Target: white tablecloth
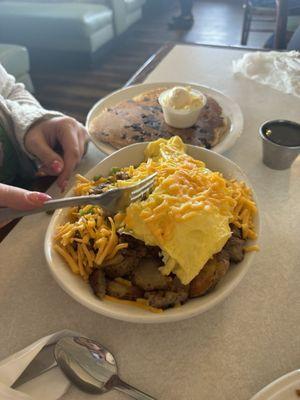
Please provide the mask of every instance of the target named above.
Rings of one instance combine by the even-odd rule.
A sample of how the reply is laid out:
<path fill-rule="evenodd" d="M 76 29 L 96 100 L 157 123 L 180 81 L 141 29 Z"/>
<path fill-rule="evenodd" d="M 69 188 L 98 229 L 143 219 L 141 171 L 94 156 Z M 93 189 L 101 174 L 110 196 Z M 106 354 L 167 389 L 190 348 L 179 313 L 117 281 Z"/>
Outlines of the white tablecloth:
<path fill-rule="evenodd" d="M 258 136 L 258 128 L 263 121 L 275 118 L 286 118 L 300 122 L 300 100 L 245 79 L 240 79 L 232 77 L 231 62 L 242 55 L 243 51 L 204 47 L 179 45 L 175 47 L 149 76 L 147 82 L 174 80 L 197 82 L 220 90 L 240 103 L 245 119 L 245 128 L 242 136 L 227 156 L 240 165 L 252 181 L 260 201 L 260 209 L 263 225 L 261 240 L 261 250 L 250 270 L 241 283 L 224 302 L 208 312 L 193 319 L 166 325 L 139 325 L 121 322 L 100 316 L 86 309 L 63 292 L 50 275 L 43 255 L 43 241 L 49 219 L 48 215 L 37 215 L 23 219 L 0 245 L 0 359 L 5 357 L 43 336 L 64 328 L 79 331 L 99 341 L 115 353 L 123 379 L 162 400 L 247 400 L 261 388 L 276 378 L 300 366 L 300 250 L 299 241 L 300 233 L 299 212 L 300 186 L 300 158 L 296 161 L 290 170 L 276 171 L 266 168 L 261 161 L 261 146 Z M 84 173 L 104 156 L 91 147 L 85 160 L 80 167 L 80 172 Z M 120 393 L 112 392 L 101 398 L 115 400 L 125 398 Z M 82 396 L 77 393 L 63 397 L 72 400 L 94 398 L 94 396 Z M 51 188 L 50 193 L 57 194 L 56 188 Z"/>

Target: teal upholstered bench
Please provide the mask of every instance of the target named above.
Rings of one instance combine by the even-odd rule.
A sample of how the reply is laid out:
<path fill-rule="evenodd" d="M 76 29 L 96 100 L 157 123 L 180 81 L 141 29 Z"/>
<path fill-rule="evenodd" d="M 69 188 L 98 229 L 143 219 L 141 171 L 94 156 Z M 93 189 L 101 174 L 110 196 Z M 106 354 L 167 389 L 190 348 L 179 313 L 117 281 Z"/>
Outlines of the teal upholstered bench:
<path fill-rule="evenodd" d="M 4 44 L 0 44 L 0 62 L 7 71 L 16 78 L 17 81 L 24 83 L 27 89 L 32 92 L 34 91 L 31 79 L 29 74 L 30 68 L 29 58 L 27 49 L 25 47 L 13 45 Z"/>
<path fill-rule="evenodd" d="M 65 52 L 93 54 L 113 38 L 114 34 L 113 19 L 113 13 L 111 9 L 102 4 L 65 2 L 48 2 L 16 1 L 1 1 L 0 5 L 1 9 L 0 16 L 0 37 L 2 42 L 15 43 L 26 46 L 30 51 L 35 50 L 40 50 L 46 52 L 59 51 L 63 53 Z"/>
<path fill-rule="evenodd" d="M 145 3 L 145 0 L 110 0 L 114 11 L 114 19 L 116 32 L 118 35 L 124 32 L 135 22 L 139 20 L 142 16 L 142 8 Z"/>

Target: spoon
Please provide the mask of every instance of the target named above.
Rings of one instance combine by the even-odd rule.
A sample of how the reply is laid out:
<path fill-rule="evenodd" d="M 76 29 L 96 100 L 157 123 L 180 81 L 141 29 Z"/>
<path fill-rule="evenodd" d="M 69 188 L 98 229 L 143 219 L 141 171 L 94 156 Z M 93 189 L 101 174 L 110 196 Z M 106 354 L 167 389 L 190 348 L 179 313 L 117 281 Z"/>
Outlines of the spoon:
<path fill-rule="evenodd" d="M 122 381 L 117 374 L 117 365 L 113 355 L 100 344 L 90 339 L 83 337 L 64 337 L 57 342 L 54 351 L 55 358 L 59 366 L 66 376 L 80 389 L 85 392 L 96 394 L 102 394 L 114 389 L 124 393 L 137 400 L 155 400 L 154 398 L 144 393 Z"/>

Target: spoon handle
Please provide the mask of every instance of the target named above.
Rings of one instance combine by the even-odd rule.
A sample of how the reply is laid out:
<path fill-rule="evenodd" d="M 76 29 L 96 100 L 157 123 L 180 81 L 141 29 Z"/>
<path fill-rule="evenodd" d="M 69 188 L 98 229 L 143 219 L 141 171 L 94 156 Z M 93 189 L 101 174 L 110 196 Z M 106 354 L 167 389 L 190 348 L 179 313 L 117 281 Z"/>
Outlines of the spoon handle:
<path fill-rule="evenodd" d="M 128 395 L 133 398 L 137 400 L 156 400 L 156 399 L 137 389 L 124 382 L 116 375 L 113 378 L 113 388 Z"/>

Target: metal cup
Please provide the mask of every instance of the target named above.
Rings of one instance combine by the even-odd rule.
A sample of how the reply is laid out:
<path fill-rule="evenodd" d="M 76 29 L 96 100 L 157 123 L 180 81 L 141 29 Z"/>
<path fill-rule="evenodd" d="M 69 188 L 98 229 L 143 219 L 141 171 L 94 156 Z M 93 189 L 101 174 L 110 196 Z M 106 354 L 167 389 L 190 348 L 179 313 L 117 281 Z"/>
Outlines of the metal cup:
<path fill-rule="evenodd" d="M 268 130 L 270 125 L 275 126 L 273 125 L 277 123 L 281 125 L 285 125 L 284 124 L 296 126 L 299 130 L 299 144 L 300 142 L 300 125 L 294 122 L 286 120 L 275 120 L 271 121 L 268 121 L 261 125 L 259 132 L 262 139 L 263 149 L 263 163 L 270 168 L 278 170 L 282 170 L 290 168 L 293 162 L 297 157 L 300 153 L 300 146 L 290 146 L 278 144 L 272 141 L 266 134 L 267 130 Z"/>

